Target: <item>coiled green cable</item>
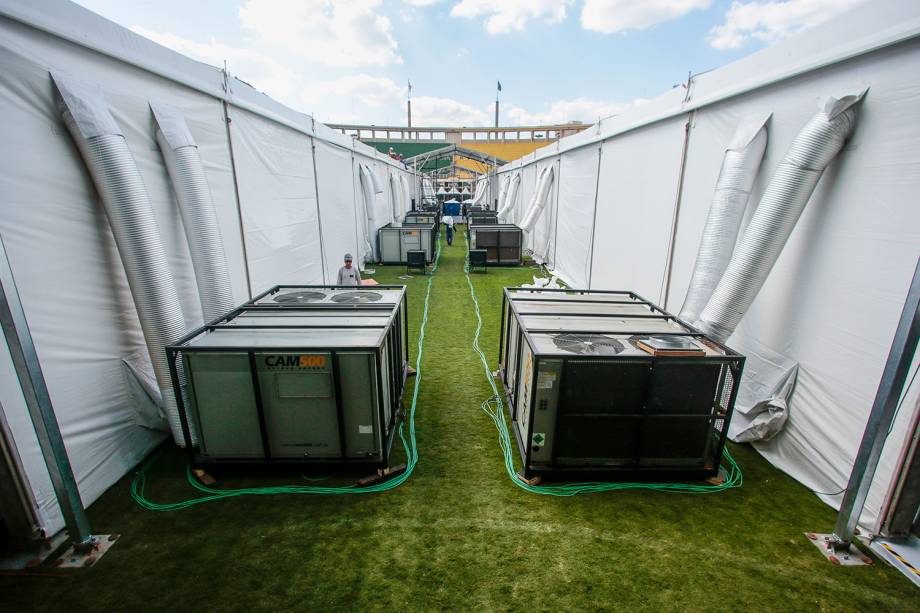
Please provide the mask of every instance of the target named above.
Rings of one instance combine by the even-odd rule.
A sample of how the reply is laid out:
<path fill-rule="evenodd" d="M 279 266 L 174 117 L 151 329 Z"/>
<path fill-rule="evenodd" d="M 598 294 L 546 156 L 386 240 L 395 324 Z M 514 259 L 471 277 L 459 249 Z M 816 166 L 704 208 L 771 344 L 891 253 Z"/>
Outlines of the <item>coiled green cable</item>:
<path fill-rule="evenodd" d="M 241 496 L 291 494 L 309 494 L 330 495 L 379 493 L 394 489 L 409 479 L 419 460 L 416 437 L 415 414 L 423 375 L 422 362 L 425 334 L 429 316 L 431 287 L 434 275 L 438 268 L 441 251 L 440 243 L 438 243 L 435 259 L 426 287 L 422 321 L 419 331 L 417 348 L 415 385 L 408 414 L 408 441 L 403 423 L 399 425 L 398 433 L 407 458 L 405 471 L 389 480 L 368 486 L 360 487 L 356 485 L 331 486 L 294 485 L 265 487 L 222 489 L 212 488 L 204 485 L 193 475 L 191 466 L 187 467 L 186 474 L 188 483 L 195 489 L 207 495 L 171 503 L 157 503 L 146 497 L 145 491 L 147 472 L 156 455 L 142 465 L 131 483 L 131 497 L 138 505 L 147 510 L 165 512 L 182 510 L 199 504 Z"/>
<path fill-rule="evenodd" d="M 642 489 L 678 493 L 701 494 L 719 492 L 743 486 L 743 477 L 741 469 L 725 446 L 723 455 L 728 466 L 719 467 L 724 481 L 718 484 L 666 483 L 584 482 L 568 483 L 556 485 L 532 485 L 523 480 L 515 469 L 514 448 L 511 442 L 510 432 L 504 417 L 504 403 L 490 370 L 487 359 L 479 343 L 483 323 L 477 297 L 469 272 L 469 260 L 468 255 L 464 267 L 464 272 L 474 306 L 477 322 L 472 345 L 479 357 L 493 394 L 491 398 L 482 403 L 482 409 L 492 420 L 495 424 L 507 474 L 514 484 L 531 493 L 556 496 L 573 496 L 577 494 Z"/>

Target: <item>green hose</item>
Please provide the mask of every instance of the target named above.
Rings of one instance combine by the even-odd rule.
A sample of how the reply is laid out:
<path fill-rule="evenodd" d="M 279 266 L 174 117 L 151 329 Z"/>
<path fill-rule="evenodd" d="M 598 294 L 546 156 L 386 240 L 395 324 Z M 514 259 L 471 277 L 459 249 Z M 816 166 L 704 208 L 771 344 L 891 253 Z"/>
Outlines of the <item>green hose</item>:
<path fill-rule="evenodd" d="M 144 509 L 152 511 L 178 511 L 203 503 L 241 496 L 258 495 L 299 494 L 339 495 L 344 494 L 366 494 L 383 492 L 394 489 L 409 479 L 418 462 L 418 454 L 415 424 L 415 416 L 419 392 L 422 380 L 422 359 L 426 328 L 429 316 L 431 287 L 434 274 L 437 270 L 441 253 L 439 242 L 434 263 L 426 287 L 422 321 L 419 331 L 417 350 L 415 385 L 408 414 L 408 441 L 403 423 L 399 425 L 398 433 L 407 457 L 405 471 L 389 480 L 368 486 L 360 487 L 356 485 L 334 486 L 290 485 L 283 486 L 225 489 L 218 489 L 205 486 L 192 474 L 191 466 L 187 467 L 186 474 L 188 483 L 194 488 L 207 495 L 171 503 L 156 503 L 147 498 L 145 493 L 146 473 L 156 456 L 143 464 L 136 474 L 131 485 L 131 495 L 133 500 Z"/>
<path fill-rule="evenodd" d="M 726 447 L 723 452 L 727 465 L 719 468 L 724 481 L 719 484 L 659 483 L 589 482 L 568 483 L 556 485 L 532 485 L 523 480 L 516 470 L 514 460 L 514 451 L 509 430 L 504 415 L 504 404 L 489 367 L 487 359 L 479 343 L 483 323 L 477 297 L 469 272 L 469 260 L 467 255 L 464 272 L 474 306 L 477 322 L 472 345 L 479 357 L 493 394 L 491 398 L 482 403 L 482 408 L 495 424 L 507 474 L 514 484 L 531 493 L 556 496 L 573 496 L 578 494 L 624 490 L 642 489 L 678 493 L 700 494 L 718 492 L 739 487 L 743 484 L 743 476 L 740 468 Z"/>

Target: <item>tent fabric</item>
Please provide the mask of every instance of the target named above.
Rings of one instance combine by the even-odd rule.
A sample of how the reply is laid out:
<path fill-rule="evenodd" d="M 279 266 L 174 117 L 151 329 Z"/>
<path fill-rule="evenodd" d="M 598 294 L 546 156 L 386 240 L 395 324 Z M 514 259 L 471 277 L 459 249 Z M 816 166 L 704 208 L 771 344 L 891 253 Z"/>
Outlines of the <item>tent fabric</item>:
<path fill-rule="evenodd" d="M 93 502 L 165 438 L 165 423 L 144 387 L 151 386 L 152 370 L 119 254 L 93 185 L 56 109 L 50 72 L 74 75 L 100 87 L 144 179 L 189 328 L 200 325 L 203 318 L 188 247 L 174 193 L 156 141 L 150 105 L 168 105 L 181 113 L 198 147 L 213 200 L 227 258 L 234 302 L 238 304 L 271 285 L 286 282 L 304 283 L 330 281 L 344 253 L 358 250 L 360 235 L 356 221 L 362 213 L 355 167 L 365 164 L 382 176 L 391 168 L 403 181 L 413 180 L 404 166 L 369 147 L 283 106 L 221 71 L 177 54 L 73 4 L 43 0 L 28 3 L 0 0 L 0 147 L 0 191 L 5 195 L 0 229 L 84 504 Z M 64 524 L 8 352 L 0 348 L 0 405 L 18 450 L 25 477 L 36 501 L 40 527 L 52 535 Z M 385 219 L 386 203 L 381 201 L 377 219 Z"/>
<path fill-rule="evenodd" d="M 276 284 L 323 284 L 325 280 L 321 253 L 315 180 L 313 174 L 313 155 L 309 139 L 291 129 L 248 112 L 234 109 L 230 117 L 242 217 L 253 292 L 257 294 Z"/>
<path fill-rule="evenodd" d="M 559 214 L 555 240 L 555 270 L 569 285 L 605 289 L 630 289 L 656 302 L 667 295 L 666 308 L 676 311 L 685 296 L 723 154 L 738 123 L 746 117 L 772 115 L 768 147 L 747 208 L 745 225 L 791 140 L 828 95 L 870 88 L 859 109 L 856 129 L 846 147 L 825 173 L 761 292 L 727 344 L 741 348 L 751 360 L 741 387 L 741 409 L 771 398 L 788 401 L 786 424 L 770 440 L 753 444 L 770 462 L 817 492 L 834 492 L 845 488 L 917 259 L 920 254 L 920 227 L 915 202 L 920 185 L 920 9 L 910 1 L 886 0 L 859 8 L 724 67 L 691 78 L 689 88 L 680 86 L 631 110 L 498 169 L 499 179 L 523 172 L 522 196 L 527 203 L 540 168 L 560 159 Z M 915 384 L 906 393 L 888 438 L 860 522 L 871 531 L 877 530 L 900 455 L 913 433 L 909 427 L 918 409 L 920 386 Z M 590 178 L 600 147 L 600 167 L 596 194 L 591 193 Z M 680 172 L 686 123 L 690 122 L 685 167 Z M 593 244 L 587 275 L 583 271 L 587 243 Z M 820 496 L 835 507 L 842 496 Z M 595 198 L 597 203 L 593 227 L 582 221 L 592 216 Z"/>

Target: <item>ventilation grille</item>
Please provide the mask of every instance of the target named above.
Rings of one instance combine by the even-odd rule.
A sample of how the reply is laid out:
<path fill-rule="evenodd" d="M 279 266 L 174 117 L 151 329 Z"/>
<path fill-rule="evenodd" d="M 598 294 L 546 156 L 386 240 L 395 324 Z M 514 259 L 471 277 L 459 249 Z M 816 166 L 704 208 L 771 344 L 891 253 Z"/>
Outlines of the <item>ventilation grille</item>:
<path fill-rule="evenodd" d="M 605 356 L 616 355 L 624 351 L 625 347 L 619 340 L 600 334 L 561 334 L 554 337 L 553 341 L 558 349 L 572 353 L 583 355 L 596 355 Z"/>
<path fill-rule="evenodd" d="M 377 302 L 382 299 L 382 294 L 376 292 L 360 291 L 354 291 L 352 292 L 345 292 L 334 295 L 331 299 L 333 302 L 349 304 Z"/>
<path fill-rule="evenodd" d="M 317 302 L 325 299 L 327 294 L 323 292 L 313 291 L 296 291 L 294 292 L 284 293 L 273 297 L 274 302 L 281 304 L 303 304 Z"/>

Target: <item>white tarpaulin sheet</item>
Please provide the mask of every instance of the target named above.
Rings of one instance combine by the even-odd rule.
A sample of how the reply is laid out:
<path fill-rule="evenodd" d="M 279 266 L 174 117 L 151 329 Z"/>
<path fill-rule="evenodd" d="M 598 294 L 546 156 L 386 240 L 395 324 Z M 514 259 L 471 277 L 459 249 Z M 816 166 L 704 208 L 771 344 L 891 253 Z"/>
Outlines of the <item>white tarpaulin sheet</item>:
<path fill-rule="evenodd" d="M 303 134 L 248 112 L 232 109 L 231 114 L 231 128 L 244 231 L 253 292 L 257 294 L 276 284 L 324 284 L 324 277 L 311 144 Z"/>
<path fill-rule="evenodd" d="M 592 147 L 574 151 L 561 158 L 559 172 L 558 210 L 555 242 L 557 246 L 554 261 L 553 272 L 572 286 L 577 287 L 588 287 L 591 263 L 592 231 L 594 221 L 598 170 L 599 148 Z"/>

